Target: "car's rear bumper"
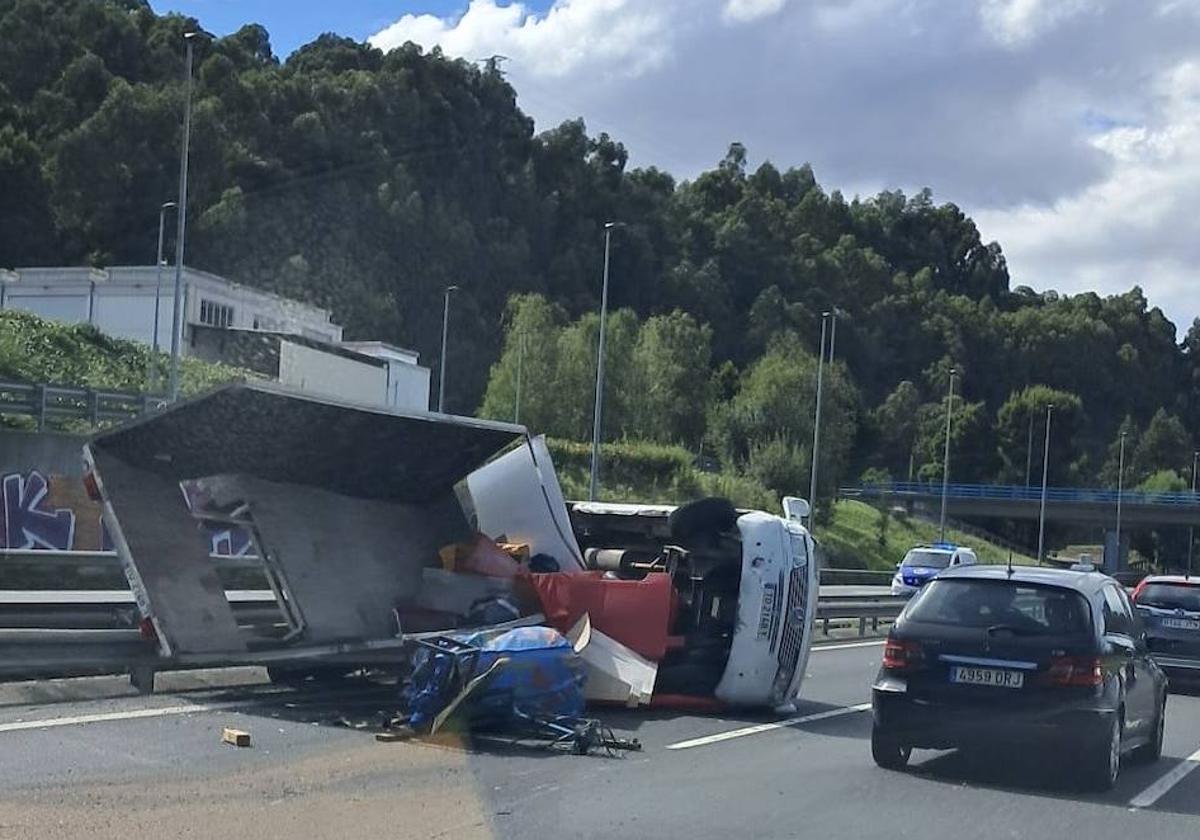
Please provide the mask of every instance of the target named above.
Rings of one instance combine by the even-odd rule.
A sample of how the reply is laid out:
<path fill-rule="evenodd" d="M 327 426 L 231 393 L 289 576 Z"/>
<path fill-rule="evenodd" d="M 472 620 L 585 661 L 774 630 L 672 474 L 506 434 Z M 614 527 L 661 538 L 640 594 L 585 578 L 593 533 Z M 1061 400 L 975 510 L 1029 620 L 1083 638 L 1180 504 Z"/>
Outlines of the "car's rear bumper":
<path fill-rule="evenodd" d="M 880 730 L 910 746 L 922 748 L 945 749 L 967 746 L 1002 746 L 1028 743 L 1042 745 L 1069 741 L 1075 743 L 1104 735 L 1115 710 L 1107 707 L 1097 698 L 1070 701 L 1049 707 L 1040 705 L 1004 710 L 993 705 L 981 706 L 940 703 L 912 697 L 903 692 L 882 689 L 877 682 L 873 692 L 874 725 Z"/>
<path fill-rule="evenodd" d="M 1200 658 L 1152 653 L 1151 656 L 1160 669 L 1170 677 L 1194 680 L 1200 680 Z"/>

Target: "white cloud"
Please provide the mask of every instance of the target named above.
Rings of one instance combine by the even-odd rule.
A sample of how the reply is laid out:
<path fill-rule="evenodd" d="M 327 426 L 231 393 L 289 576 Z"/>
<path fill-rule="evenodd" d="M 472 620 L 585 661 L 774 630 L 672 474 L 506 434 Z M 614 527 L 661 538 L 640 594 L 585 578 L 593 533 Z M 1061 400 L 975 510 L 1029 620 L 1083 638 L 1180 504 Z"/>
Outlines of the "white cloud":
<path fill-rule="evenodd" d="M 544 15 L 537 15 L 521 2 L 501 6 L 494 0 L 472 0 L 465 13 L 455 19 L 444 19 L 429 15 L 406 15 L 369 39 L 373 45 L 386 50 L 410 41 L 429 47 L 437 44 L 450 54 L 474 59 L 502 53 L 536 76 L 561 78 L 588 67 L 605 75 L 635 76 L 661 63 L 669 53 L 671 34 L 668 18 L 658 4 L 639 3 L 634 0 L 560 0 Z"/>
<path fill-rule="evenodd" d="M 1195 67 L 1200 63 L 1200 0 L 624 0 L 558 0 L 544 13 L 500 0 L 473 0 L 459 17 L 406 15 L 371 39 L 385 49 L 410 40 L 473 60 L 500 53 L 521 105 L 541 130 L 582 115 L 593 133 L 605 130 L 628 145 L 633 165 L 656 164 L 686 178 L 716 163 L 732 140 L 746 143 L 753 162 L 769 158 L 781 167 L 810 161 L 823 184 L 849 193 L 930 186 L 939 200 L 954 201 L 978 218 L 984 238 L 1000 240 L 1010 261 L 1014 284 L 1115 293 L 1137 283 L 1178 322 L 1188 323 L 1200 308 L 1186 289 L 1200 260 L 1200 215 L 1191 207 L 1200 191 L 1200 135 Z"/>
<path fill-rule="evenodd" d="M 726 20 L 741 22 L 748 22 L 777 13 L 783 8 L 788 0 L 726 0 L 722 13 Z"/>
<path fill-rule="evenodd" d="M 1194 210 L 1195 197 L 1200 195 L 1200 62 L 1183 62 L 1157 76 L 1150 86 L 1156 101 L 1154 115 L 1146 125 L 1115 127 L 1094 137 L 1093 143 L 1112 157 L 1114 164 L 1107 177 L 1081 192 L 1044 207 L 1027 206 L 1005 211 L 985 211 L 976 215 L 981 227 L 1004 244 L 1015 280 L 1023 284 L 1075 292 L 1089 290 L 1116 294 L 1136 284 L 1145 288 L 1153 304 L 1161 305 L 1182 332 L 1200 312 L 1195 295 L 1196 282 L 1200 279 L 1200 216 Z"/>
<path fill-rule="evenodd" d="M 987 29 L 1001 42 L 1011 46 L 1025 44 L 1047 30 L 1076 15 L 1099 6 L 1098 0 L 982 0 L 980 8 L 981 17 Z"/>

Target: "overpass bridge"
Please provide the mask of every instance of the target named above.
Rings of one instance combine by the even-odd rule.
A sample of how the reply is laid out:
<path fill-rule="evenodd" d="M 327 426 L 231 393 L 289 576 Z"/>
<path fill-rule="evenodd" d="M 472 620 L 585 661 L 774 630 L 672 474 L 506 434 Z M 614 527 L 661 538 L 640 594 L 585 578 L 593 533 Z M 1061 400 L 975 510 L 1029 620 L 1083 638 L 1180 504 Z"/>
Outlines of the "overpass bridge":
<path fill-rule="evenodd" d="M 947 512 L 951 516 L 1016 519 L 1038 519 L 1041 501 L 1041 487 L 951 483 L 947 488 Z M 1200 526 L 1200 493 L 1121 491 L 1121 526 L 1130 528 L 1156 526 Z M 1046 491 L 1046 520 L 1100 525 L 1110 527 L 1115 526 L 1118 492 L 1112 489 L 1098 489 L 1051 487 Z M 942 491 L 941 483 L 895 482 L 894 483 L 842 488 L 839 492 L 842 498 L 865 499 L 888 498 L 897 503 L 940 506 Z"/>

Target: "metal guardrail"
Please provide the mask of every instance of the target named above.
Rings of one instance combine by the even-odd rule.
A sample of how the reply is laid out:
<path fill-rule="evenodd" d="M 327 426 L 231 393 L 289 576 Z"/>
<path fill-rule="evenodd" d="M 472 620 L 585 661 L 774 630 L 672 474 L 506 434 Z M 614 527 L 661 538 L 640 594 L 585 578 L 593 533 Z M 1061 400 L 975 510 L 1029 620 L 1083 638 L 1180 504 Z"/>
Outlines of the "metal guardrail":
<path fill-rule="evenodd" d="M 165 405 L 166 399 L 164 395 L 92 389 L 39 383 L 0 382 L 0 415 L 30 416 L 36 418 L 39 430 L 45 430 L 53 420 L 83 420 L 95 427 L 108 422 L 120 422 Z"/>
<path fill-rule="evenodd" d="M 160 664 L 154 643 L 139 636 L 139 615 L 130 590 L 9 590 L 0 590 L 0 680 L 107 673 L 129 673 L 138 687 L 152 685 L 152 672 Z M 821 569 L 822 588 L 816 616 L 828 636 L 833 623 L 857 622 L 859 635 L 865 635 L 869 627 L 878 632 L 880 622 L 894 619 L 905 602 L 872 582 L 891 573 L 851 569 Z M 115 551 L 55 551 L 36 549 L 0 549 L 0 566 L 35 564 L 111 570 L 120 566 Z M 226 593 L 239 624 L 278 626 L 283 619 L 271 590 L 231 590 Z M 209 555 L 220 566 L 258 567 L 257 557 Z M 828 583 L 827 580 L 850 580 L 849 584 Z"/>
<path fill-rule="evenodd" d="M 1047 501 L 1054 502 L 1096 503 L 1115 504 L 1119 495 L 1123 504 L 1200 506 L 1200 494 L 1188 491 L 1164 492 L 1123 491 L 1119 494 L 1116 490 L 1100 488 L 1075 488 L 1051 487 L 1046 490 Z M 1041 501 L 1041 487 L 971 484 L 948 484 L 947 495 L 952 498 L 1006 501 Z M 914 495 L 941 496 L 942 485 L 920 482 L 891 482 L 893 483 L 841 488 L 838 494 L 847 497 L 894 495 L 901 498 Z"/>

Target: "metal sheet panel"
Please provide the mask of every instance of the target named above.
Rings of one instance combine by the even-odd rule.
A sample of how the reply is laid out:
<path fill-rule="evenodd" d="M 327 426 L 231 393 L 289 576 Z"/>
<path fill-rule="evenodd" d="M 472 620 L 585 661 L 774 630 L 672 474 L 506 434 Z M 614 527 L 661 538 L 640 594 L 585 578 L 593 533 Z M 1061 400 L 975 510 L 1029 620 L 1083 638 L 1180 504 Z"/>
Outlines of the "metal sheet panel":
<path fill-rule="evenodd" d="M 109 453 L 129 465 L 177 480 L 222 474 L 252 475 L 271 481 L 317 487 L 351 497 L 420 503 L 436 498 L 501 449 L 526 435 L 522 427 L 428 413 L 403 413 L 382 407 L 345 403 L 258 383 L 244 383 L 225 387 L 94 437 L 91 448 Z"/>
<path fill-rule="evenodd" d="M 92 452 L 94 467 L 102 479 L 104 498 L 117 522 L 110 527 L 136 596 L 147 603 L 138 605 L 150 612 L 165 648 L 163 652 L 174 655 L 223 651 L 238 652 L 247 650 L 215 567 L 209 558 L 210 547 L 187 506 L 177 481 L 132 467 L 103 452 Z"/>

